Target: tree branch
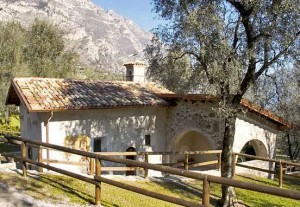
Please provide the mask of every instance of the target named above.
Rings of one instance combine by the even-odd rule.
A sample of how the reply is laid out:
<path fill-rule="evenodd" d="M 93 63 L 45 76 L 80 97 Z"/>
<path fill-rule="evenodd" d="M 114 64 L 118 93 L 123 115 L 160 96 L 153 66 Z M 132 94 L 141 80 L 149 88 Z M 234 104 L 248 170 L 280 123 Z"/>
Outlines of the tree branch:
<path fill-rule="evenodd" d="M 235 8 L 236 8 L 239 13 L 241 17 L 241 21 L 244 27 L 246 35 L 247 40 L 247 44 L 249 57 L 248 56 L 249 63 L 247 71 L 240 85 L 240 89 L 239 90 L 232 100 L 233 104 L 239 104 L 242 97 L 249 87 L 249 82 L 253 81 L 253 77 L 256 67 L 256 59 L 254 49 L 255 51 L 255 42 L 253 38 L 253 30 L 254 32 L 253 26 L 250 21 L 250 16 L 253 11 L 253 7 L 246 8 L 245 4 L 244 6 L 242 2 L 243 1 L 235 0 L 226 0 Z"/>
<path fill-rule="evenodd" d="M 196 52 L 190 51 L 186 51 L 184 52 L 180 55 L 176 57 L 170 57 L 173 58 L 176 62 L 176 60 L 180 59 L 186 55 L 190 55 L 194 56 L 201 65 L 203 68 L 208 79 L 210 84 L 214 84 L 215 83 L 214 79 L 210 74 L 208 70 L 208 66 L 207 65 L 201 56 L 201 55 L 194 53 Z"/>
<path fill-rule="evenodd" d="M 185 11 L 188 16 L 190 15 L 190 13 L 187 7 L 187 5 L 186 0 L 181 0 L 179 1 L 180 7 L 182 7 L 184 11 Z"/>
<path fill-rule="evenodd" d="M 294 39 L 292 40 L 291 41 L 286 48 L 285 48 L 276 55 L 274 56 L 272 60 L 268 61 L 265 60 L 264 63 L 260 69 L 256 72 L 254 76 L 254 80 L 258 80 L 256 79 L 269 67 L 279 59 L 283 54 L 287 52 L 290 47 L 296 40 L 300 35 L 300 31 L 299 30 L 296 34 Z"/>
<path fill-rule="evenodd" d="M 235 50 L 238 42 L 238 31 L 241 20 L 241 17 L 239 17 L 238 21 L 237 21 L 234 33 L 233 41 L 232 46 L 233 50 Z"/>

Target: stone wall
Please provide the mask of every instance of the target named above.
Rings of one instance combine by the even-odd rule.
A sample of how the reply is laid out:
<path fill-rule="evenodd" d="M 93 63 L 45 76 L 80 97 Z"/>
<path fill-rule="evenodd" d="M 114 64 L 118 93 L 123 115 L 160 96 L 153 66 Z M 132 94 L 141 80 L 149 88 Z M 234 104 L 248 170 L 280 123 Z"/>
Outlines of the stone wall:
<path fill-rule="evenodd" d="M 205 103 L 198 101 L 179 101 L 176 107 L 169 107 L 167 115 L 167 145 L 169 150 L 175 148 L 175 144 L 179 142 L 182 136 L 187 132 L 191 131 L 195 131 L 207 138 L 209 142 L 213 149 L 220 149 L 222 145 L 222 135 L 224 132 L 223 121 L 219 118 L 217 116 L 213 109 L 216 105 L 209 103 Z"/>

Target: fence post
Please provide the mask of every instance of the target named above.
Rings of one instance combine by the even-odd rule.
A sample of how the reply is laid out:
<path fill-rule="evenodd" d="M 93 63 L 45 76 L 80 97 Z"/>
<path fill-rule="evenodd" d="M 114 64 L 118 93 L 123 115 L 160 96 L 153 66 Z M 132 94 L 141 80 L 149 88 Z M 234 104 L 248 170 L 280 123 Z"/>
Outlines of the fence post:
<path fill-rule="evenodd" d="M 221 170 L 221 153 L 219 153 L 218 156 L 218 168 L 220 172 Z"/>
<path fill-rule="evenodd" d="M 144 161 L 145 163 L 149 163 L 149 157 L 148 153 L 145 153 Z M 148 177 L 148 173 L 150 171 L 146 168 L 144 168 L 144 178 L 147 178 Z"/>
<path fill-rule="evenodd" d="M 100 205 L 101 203 L 101 183 L 100 181 L 98 185 L 95 185 L 95 205 Z M 96 165 L 96 176 L 101 176 L 101 163 L 99 159 L 95 159 Z"/>
<path fill-rule="evenodd" d="M 234 177 L 236 172 L 236 164 L 237 160 L 236 159 L 237 155 L 234 153 L 233 152 L 233 156 L 232 160 L 233 158 L 232 163 L 232 177 Z"/>
<path fill-rule="evenodd" d="M 282 188 L 283 176 L 283 167 L 281 159 L 279 162 L 279 187 Z"/>
<path fill-rule="evenodd" d="M 205 175 L 203 182 L 203 190 L 202 203 L 203 205 L 208 206 L 210 205 L 210 183 L 208 182 L 207 175 Z"/>
<path fill-rule="evenodd" d="M 25 161 L 24 160 L 26 157 L 26 150 L 27 152 L 26 147 L 26 142 L 22 141 L 21 147 L 22 155 L 22 163 L 23 177 L 26 177 L 27 175 L 27 166 Z"/>
<path fill-rule="evenodd" d="M 38 162 L 41 163 L 42 163 L 42 147 L 39 147 L 38 150 Z M 43 168 L 39 166 L 38 168 L 38 172 L 41 173 L 43 173 Z"/>
<path fill-rule="evenodd" d="M 188 161 L 189 155 L 188 157 L 188 152 L 185 152 L 184 166 L 185 171 L 186 170 L 189 170 Z"/>
<path fill-rule="evenodd" d="M 94 175 L 95 173 L 95 160 L 92 158 L 90 158 L 90 167 L 89 165 L 90 169 L 90 175 Z"/>

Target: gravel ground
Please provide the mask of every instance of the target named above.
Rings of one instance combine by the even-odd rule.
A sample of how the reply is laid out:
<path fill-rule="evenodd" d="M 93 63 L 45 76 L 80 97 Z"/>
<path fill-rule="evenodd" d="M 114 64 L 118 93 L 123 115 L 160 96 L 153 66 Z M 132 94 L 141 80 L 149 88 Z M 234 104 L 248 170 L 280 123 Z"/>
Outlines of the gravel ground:
<path fill-rule="evenodd" d="M 26 195 L 12 187 L 7 186 L 3 184 L 0 181 L 0 206 L 3 207 L 91 207 L 95 205 L 80 205 L 64 203 L 58 203 L 60 204 L 54 203 L 50 203 L 46 201 L 42 200 L 37 200 L 30 196 Z"/>
<path fill-rule="evenodd" d="M 2 184 L 0 179 L 0 207 L 96 207 L 93 205 L 82 205 L 70 204 L 66 202 L 56 203 L 51 203 L 51 201 L 47 200 L 39 200 L 35 199 L 32 197 L 23 193 L 22 192 L 22 191 L 17 189 L 12 186 L 9 186 L 3 183 Z M 2 172 L 17 173 L 17 170 L 5 169 L 0 169 L 0 175 L 1 173 Z M 21 172 L 20 170 L 19 173 Z"/>

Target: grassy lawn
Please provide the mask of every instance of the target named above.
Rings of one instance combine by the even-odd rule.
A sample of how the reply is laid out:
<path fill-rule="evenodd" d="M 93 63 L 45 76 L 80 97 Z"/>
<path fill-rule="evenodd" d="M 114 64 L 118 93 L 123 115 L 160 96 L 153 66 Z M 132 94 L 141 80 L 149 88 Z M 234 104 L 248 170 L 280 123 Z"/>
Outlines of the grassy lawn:
<path fill-rule="evenodd" d="M 63 176 L 50 174 L 45 174 L 38 176 L 30 174 L 28 178 L 24 179 L 21 175 L 14 173 L 0 173 L 0 182 L 13 186 L 25 193 L 37 199 L 51 199 L 51 202 L 59 202 L 63 201 L 80 204 L 90 204 L 94 202 L 94 186 L 74 179 Z M 160 178 L 148 180 L 140 178 L 136 181 L 122 180 L 123 182 L 149 190 L 197 202 L 201 202 L 201 196 L 202 182 L 198 181 L 190 180 L 183 181 L 173 177 L 164 179 Z M 102 205 L 111 207 L 124 206 L 145 206 L 149 207 L 166 206 L 176 206 L 176 205 L 154 199 L 135 193 L 117 188 L 106 184 L 102 184 L 102 190 L 101 194 L 102 198 Z M 299 206 L 300 202 L 295 200 L 281 198 L 279 197 L 267 195 L 255 192 L 238 189 L 237 190 L 238 199 L 243 201 L 243 203 L 249 206 L 268 207 L 273 206 L 280 207 L 278 206 L 292 207 Z M 278 186 L 278 179 L 272 180 L 255 177 L 237 176 L 235 179 L 272 186 Z M 287 179 L 285 183 L 284 188 L 300 191 L 300 179 Z M 221 194 L 220 186 L 212 183 L 212 196 L 211 201 L 215 206 L 217 200 Z"/>

